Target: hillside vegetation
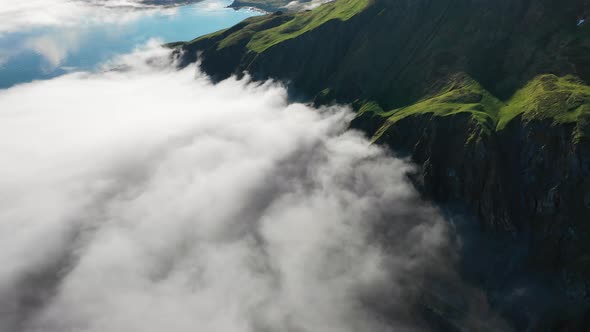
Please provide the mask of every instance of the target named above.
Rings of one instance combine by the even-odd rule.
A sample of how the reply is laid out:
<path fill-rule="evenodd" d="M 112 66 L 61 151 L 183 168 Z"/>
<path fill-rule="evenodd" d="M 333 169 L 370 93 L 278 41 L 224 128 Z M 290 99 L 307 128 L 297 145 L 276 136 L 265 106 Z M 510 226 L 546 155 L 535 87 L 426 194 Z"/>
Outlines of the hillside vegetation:
<path fill-rule="evenodd" d="M 304 11 L 296 13 L 285 13 L 279 12 L 264 16 L 254 17 L 247 19 L 234 28 L 229 29 L 230 33 L 225 30 L 201 37 L 186 44 L 189 47 L 199 41 L 210 39 L 214 39 L 218 42 L 217 49 L 220 49 L 237 44 L 241 41 L 246 41 L 246 50 L 260 53 L 275 45 L 300 36 L 307 32 L 311 31 L 332 20 L 346 21 L 366 8 L 372 0 L 340 0 L 325 4 L 312 11 Z M 279 24 L 274 24 L 277 20 L 277 16 L 281 17 Z"/>
<path fill-rule="evenodd" d="M 263 52 L 267 49 L 275 45 L 290 39 L 295 38 L 319 27 L 323 24 L 331 20 L 335 20 L 346 21 L 363 10 L 368 5 L 371 0 L 340 0 L 323 5 L 312 11 L 306 11 L 295 14 L 292 19 L 282 25 L 265 30 L 260 31 L 252 36 L 252 38 L 247 45 L 248 49 L 258 53 Z"/>
<path fill-rule="evenodd" d="M 443 206 L 460 206 L 479 221 L 479 225 L 504 239 L 485 257 L 475 250 L 469 267 L 482 269 L 471 277 L 477 282 L 485 284 L 493 306 L 504 313 L 516 331 L 588 331 L 590 312 L 590 240 L 590 85 L 590 24 L 577 26 L 578 17 L 590 9 L 590 0 L 337 0 L 308 12 L 280 12 L 248 19 L 231 28 L 187 42 L 174 43 L 183 66 L 195 62 L 200 55 L 201 68 L 216 80 L 248 72 L 255 80 L 275 79 L 285 82 L 293 99 L 313 102 L 318 105 L 334 103 L 351 103 L 358 114 L 351 126 L 364 132 L 377 144 L 387 145 L 396 153 L 409 156 L 420 168 L 411 179 L 424 195 Z M 514 289 L 522 287 L 520 278 L 533 281 L 542 290 L 515 300 Z M 448 317 L 434 317 L 437 322 L 448 322 Z"/>
<path fill-rule="evenodd" d="M 590 87 L 578 78 L 572 76 L 558 77 L 554 75 L 542 75 L 527 83 L 526 86 L 516 92 L 513 97 L 507 101 L 507 105 L 500 110 L 500 118 L 497 125 L 498 129 L 502 129 L 513 119 L 517 116 L 522 114 L 526 121 L 549 119 L 556 124 L 565 123 L 575 123 L 579 125 L 576 133 L 578 137 L 585 136 L 590 136 L 589 128 L 590 116 Z"/>
<path fill-rule="evenodd" d="M 420 102 L 419 108 L 436 104 L 437 100 L 424 103 L 425 98 L 445 91 L 456 74 L 463 73 L 475 82 L 474 88 L 483 90 L 506 103 L 539 75 L 552 74 L 561 77 L 571 74 L 581 80 L 576 84 L 585 85 L 590 77 L 590 26 L 576 27 L 577 16 L 584 8 L 586 0 L 564 3 L 553 0 L 528 1 L 520 0 L 475 1 L 427 0 L 337 0 L 310 11 L 295 13 L 277 13 L 249 19 L 232 28 L 181 45 L 187 62 L 195 61 L 197 52 L 201 52 L 203 57 L 202 68 L 220 78 L 248 71 L 260 79 L 273 78 L 291 82 L 294 93 L 313 98 L 317 96 L 325 99 L 324 91 L 331 91 L 326 101 L 352 102 L 358 99 L 377 103 L 385 110 L 398 110 L 403 107 L 407 115 L 409 106 Z M 503 127 L 506 123 L 490 112 L 490 105 L 483 105 L 485 115 L 474 113 L 480 117 L 492 116 Z M 507 110 L 502 115 L 514 114 Z"/>
<path fill-rule="evenodd" d="M 285 82 L 293 99 L 323 104 L 350 103 L 358 113 L 351 126 L 364 132 L 377 144 L 386 145 L 397 154 L 410 157 L 419 167 L 411 180 L 424 195 L 444 207 L 451 207 L 477 219 L 476 224 L 487 230 L 486 239 L 465 253 L 466 277 L 485 289 L 491 306 L 503 315 L 516 331 L 586 332 L 590 323 L 590 225 L 590 24 L 577 26 L 578 17 L 590 9 L 590 0 L 336 0 L 311 11 L 276 13 L 248 19 L 231 28 L 184 43 L 174 43 L 183 65 L 195 62 L 200 55 L 201 68 L 216 80 L 248 72 L 255 80 L 275 79 Z M 435 305 L 430 317 L 436 324 L 449 324 L 453 320 Z M 518 297 L 513 296 L 518 288 L 530 292 Z M 537 289 L 522 288 L 524 279 Z"/>
<path fill-rule="evenodd" d="M 590 136 L 590 87 L 578 78 L 572 76 L 558 77 L 554 75 L 549 74 L 538 76 L 529 82 L 521 89 L 517 90 L 513 96 L 505 101 L 501 101 L 488 92 L 479 84 L 470 78 L 463 75 L 458 75 L 451 80 L 447 86 L 434 96 L 430 96 L 410 105 L 385 112 L 376 102 L 366 103 L 374 107 L 361 107 L 359 115 L 368 115 L 382 118 L 384 123 L 373 136 L 373 140 L 377 140 L 390 126 L 407 117 L 425 114 L 431 114 L 435 116 L 448 116 L 462 113 L 470 116 L 474 121 L 482 127 L 484 134 L 504 129 L 509 122 L 520 115 L 524 121 L 549 120 L 555 125 L 571 123 L 576 125 L 575 136 L 577 140 Z"/>

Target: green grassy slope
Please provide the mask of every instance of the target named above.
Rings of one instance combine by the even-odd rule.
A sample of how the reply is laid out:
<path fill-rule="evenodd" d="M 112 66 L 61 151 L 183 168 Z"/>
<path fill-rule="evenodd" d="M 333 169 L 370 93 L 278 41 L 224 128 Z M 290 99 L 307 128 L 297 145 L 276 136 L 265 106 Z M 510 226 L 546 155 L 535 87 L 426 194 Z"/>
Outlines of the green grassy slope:
<path fill-rule="evenodd" d="M 363 10 L 369 4 L 370 0 L 340 0 L 323 5 L 312 11 L 298 13 L 288 22 L 277 27 L 261 31 L 254 35 L 246 47 L 251 50 L 260 53 L 273 46 L 289 39 L 295 38 L 318 27 L 331 20 L 337 20 L 346 21 Z"/>
<path fill-rule="evenodd" d="M 379 115 L 386 118 L 385 123 L 381 129 L 376 133 L 375 138 L 376 139 L 393 124 L 401 120 L 410 116 L 422 114 L 431 113 L 436 116 L 447 116 L 462 113 L 467 113 L 479 124 L 487 131 L 494 130 L 498 117 L 498 112 L 502 104 L 499 100 L 488 92 L 478 83 L 469 77 L 463 74 L 459 74 L 453 76 L 442 90 L 433 96 L 430 96 L 413 104 L 387 112 L 383 112 Z"/>
<path fill-rule="evenodd" d="M 230 28 L 204 35 L 188 42 L 179 42 L 167 44 L 171 47 L 187 47 L 196 46 L 198 49 L 204 45 L 214 45 L 216 51 L 233 46 L 249 43 L 257 33 L 267 30 L 293 20 L 295 14 L 282 14 L 274 14 L 250 17 Z"/>
<path fill-rule="evenodd" d="M 407 154 L 421 166 L 416 182 L 426 195 L 441 203 L 465 203 L 486 227 L 511 233 L 527 232 L 521 241 L 530 243 L 531 262 L 522 268 L 527 271 L 549 270 L 564 275 L 570 272 L 589 280 L 587 235 L 590 206 L 590 25 L 576 27 L 576 16 L 590 6 L 590 0 L 561 1 L 553 0 L 338 0 L 309 12 L 272 14 L 249 19 L 231 28 L 185 43 L 175 43 L 183 65 L 195 62 L 199 53 L 202 69 L 216 81 L 247 72 L 256 80 L 275 79 L 285 82 L 296 100 L 314 100 L 314 104 L 352 103 L 359 115 L 351 125 L 403 155 Z M 541 323 L 539 329 L 522 327 L 514 330 L 557 331 Z"/>
<path fill-rule="evenodd" d="M 589 55 L 590 49 L 590 26 L 575 27 L 576 4 L 558 5 L 549 0 L 532 3 L 521 0 L 503 0 L 479 6 L 468 1 L 457 3 L 447 0 L 432 2 L 421 0 L 337 0 L 307 12 L 272 14 L 248 19 L 234 27 L 180 45 L 190 54 L 203 51 L 205 71 L 228 74 L 249 71 L 261 78 L 270 77 L 292 81 L 296 88 L 324 103 L 334 100 L 351 102 L 356 99 L 374 102 L 387 111 L 379 115 L 387 125 L 414 114 L 430 113 L 441 116 L 467 112 L 487 130 L 502 129 L 508 121 L 520 114 L 526 119 L 554 117 L 556 123 L 587 121 L 586 104 L 588 89 L 584 82 L 569 78 L 536 75 L 550 72 L 564 75 L 573 72 L 586 80 L 590 79 Z M 449 81 L 434 94 L 430 91 L 433 81 Z M 586 135 L 586 126 L 580 126 L 580 133 Z M 502 22 L 496 22 L 496 17 L 503 17 Z M 228 63 L 238 65 L 229 69 Z M 268 4 L 275 0 L 259 1 Z"/>
<path fill-rule="evenodd" d="M 507 105 L 500 110 L 499 119 L 497 127 L 500 130 L 504 128 L 508 122 L 517 116 L 522 114 L 525 120 L 542 119 L 551 119 L 555 123 L 578 123 L 578 135 L 589 136 L 588 125 L 590 118 L 590 86 L 586 85 L 583 81 L 573 76 L 558 77 L 554 75 L 542 75 L 529 82 L 526 86 L 516 92 L 513 97 L 507 101 Z"/>
<path fill-rule="evenodd" d="M 248 19 L 236 26 L 181 45 L 189 54 L 204 51 L 203 68 L 211 72 L 238 73 L 246 70 L 263 77 L 291 80 L 296 88 L 324 103 L 333 100 L 351 102 L 356 99 L 375 102 L 388 112 L 378 115 L 390 124 L 413 114 L 430 113 L 441 116 L 469 112 L 476 121 L 490 130 L 502 129 L 508 121 L 522 113 L 524 119 L 553 117 L 556 123 L 587 121 L 587 102 L 588 88 L 584 81 L 566 77 L 535 76 L 549 72 L 563 76 L 574 73 L 587 81 L 590 77 L 589 57 L 590 47 L 590 26 L 575 27 L 576 4 L 558 5 L 551 0 L 532 3 L 521 0 L 504 0 L 477 6 L 469 1 L 454 3 L 449 0 L 431 2 L 423 0 L 337 0 L 307 12 L 272 14 Z M 434 95 L 430 90 L 433 81 L 448 81 Z M 278 0 L 251 0 L 274 6 Z M 582 135 L 586 133 L 586 126 L 580 126 Z M 238 65 L 234 68 L 228 68 L 227 62 Z M 500 23 L 496 17 L 504 17 Z"/>
<path fill-rule="evenodd" d="M 364 10 L 373 0 L 339 0 L 322 5 L 312 11 L 306 11 L 295 13 L 278 13 L 255 17 L 246 19 L 235 27 L 230 29 L 221 31 L 206 35 L 184 44 L 190 48 L 195 42 L 210 39 L 218 39 L 217 49 L 221 49 L 237 44 L 242 41 L 247 41 L 246 50 L 261 53 L 273 46 L 302 35 L 315 29 L 332 20 L 345 21 Z M 281 25 L 268 25 L 271 21 L 275 20 L 277 16 L 281 17 L 283 21 Z M 260 2 L 268 3 L 265 0 Z M 229 30 L 231 33 L 224 33 Z"/>
<path fill-rule="evenodd" d="M 224 39 L 219 42 L 218 49 L 222 49 L 228 47 L 241 43 L 242 41 L 249 42 L 261 31 L 267 31 L 268 26 L 271 22 L 276 16 L 264 16 L 251 19 L 245 27 L 234 32 L 225 37 Z M 290 15 L 286 17 L 283 15 L 282 17 L 283 21 L 289 21 L 293 19 Z M 281 26 L 285 24 L 279 25 Z"/>
<path fill-rule="evenodd" d="M 554 75 L 541 75 L 532 80 L 506 101 L 502 101 L 487 91 L 478 83 L 470 78 L 460 74 L 454 76 L 446 86 L 439 92 L 407 106 L 388 111 L 384 111 L 375 101 L 364 104 L 359 111 L 359 116 L 369 114 L 381 117 L 384 124 L 374 135 L 373 140 L 377 140 L 390 126 L 403 119 L 411 116 L 430 113 L 436 116 L 447 116 L 465 112 L 488 133 L 501 130 L 513 119 L 522 114 L 523 121 L 542 120 L 550 119 L 554 124 L 567 123 L 577 123 L 577 137 L 590 137 L 590 87 L 578 78 L 570 75 L 562 77 L 558 77 Z"/>
<path fill-rule="evenodd" d="M 280 24 L 266 24 L 275 14 L 247 21 L 228 32 L 207 36 L 211 43 L 184 43 L 183 48 L 192 62 L 196 52 L 202 52 L 205 58 L 202 64 L 204 70 L 216 74 L 223 65 L 216 51 L 222 52 L 229 47 L 240 45 L 222 58 L 232 57 L 237 66 L 229 68 L 233 73 L 250 72 L 261 79 L 269 77 L 288 80 L 302 93 L 311 98 L 329 87 L 335 99 L 348 103 L 356 99 L 375 100 L 388 109 L 395 109 L 415 102 L 427 94 L 432 82 L 459 72 L 465 72 L 493 94 L 504 99 L 539 74 L 552 73 L 560 76 L 573 73 L 586 81 L 590 80 L 590 25 L 578 29 L 575 25 L 576 15 L 581 10 L 576 3 L 557 3 L 553 0 L 528 1 L 524 0 L 500 0 L 487 2 L 442 0 L 438 1 L 416 0 L 337 0 L 308 12 L 284 13 Z"/>

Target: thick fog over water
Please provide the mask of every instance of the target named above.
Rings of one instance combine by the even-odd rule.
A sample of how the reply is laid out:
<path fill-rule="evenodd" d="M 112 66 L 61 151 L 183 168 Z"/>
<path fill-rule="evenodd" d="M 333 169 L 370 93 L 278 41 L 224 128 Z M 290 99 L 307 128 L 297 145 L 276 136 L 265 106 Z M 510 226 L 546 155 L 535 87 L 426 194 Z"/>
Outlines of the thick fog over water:
<path fill-rule="evenodd" d="M 488 309 L 484 293 L 464 285 L 454 271 L 458 256 L 451 228 L 434 208 L 420 198 L 405 176 L 414 166 L 369 143 L 360 133 L 346 130 L 354 115 L 346 105 L 317 108 L 288 101 L 286 90 L 280 83 L 230 79 L 214 84 L 194 65 L 178 70 L 169 50 L 159 47 L 165 40 L 153 40 L 146 45 L 101 65 L 62 68 L 48 76 L 31 75 L 31 79 L 55 77 L 20 85 L 20 77 L 0 93 L 0 331 L 21 332 L 217 331 L 221 332 L 428 331 L 423 319 L 430 314 L 429 325 L 458 323 L 473 330 L 496 325 L 496 315 Z M 109 50 L 114 44 L 97 45 L 97 34 L 80 33 L 85 27 L 107 26 L 117 32 L 166 28 L 174 36 L 196 27 L 191 22 L 198 17 L 203 28 L 254 14 L 228 15 L 225 1 L 209 0 L 179 9 L 152 8 L 134 0 L 24 0 L 0 5 L 0 73 L 3 65 L 19 76 L 29 62 L 18 62 L 31 48 L 53 67 L 64 67 L 76 49 Z M 119 25 L 152 14 L 160 18 L 134 26 Z M 161 23 L 167 12 L 177 21 L 170 26 Z M 134 46 L 146 39 L 137 35 L 128 42 Z M 316 0 L 290 6 L 320 4 Z"/>
<path fill-rule="evenodd" d="M 126 0 L 20 0 L 18 1 L 0 1 L 0 88 L 7 88 L 16 84 L 29 82 L 36 79 L 48 79 L 76 71 L 94 71 L 97 65 L 109 60 L 116 55 L 129 53 L 138 45 L 145 44 L 149 39 L 157 38 L 165 42 L 187 40 L 232 26 L 245 18 L 261 14 L 249 9 L 235 10 L 227 7 L 233 0 L 205 0 L 182 6 L 171 6 L 176 1 L 158 1 L 168 6 L 145 5 L 156 1 L 145 2 Z"/>
<path fill-rule="evenodd" d="M 417 300 L 416 288 L 424 282 L 422 276 L 446 263 L 447 229 L 435 209 L 420 201 L 404 175 L 412 166 L 369 144 L 360 134 L 345 130 L 352 115 L 347 107 L 314 108 L 287 102 L 285 89 L 277 83 L 230 79 L 214 85 L 193 66 L 177 71 L 169 62 L 168 51 L 152 45 L 114 60 L 101 72 L 71 74 L 0 91 L 0 328 L 4 331 L 225 331 L 349 331 L 420 330 L 410 304 Z"/>
<path fill-rule="evenodd" d="M 121 20 L 121 15 L 127 15 L 130 19 L 138 13 L 131 9 L 138 9 L 146 6 L 139 0 L 24 0 L 22 1 L 2 1 L 0 4 L 0 34 L 4 33 L 17 31 L 29 28 L 53 26 L 73 26 L 91 21 L 106 22 L 116 22 Z"/>

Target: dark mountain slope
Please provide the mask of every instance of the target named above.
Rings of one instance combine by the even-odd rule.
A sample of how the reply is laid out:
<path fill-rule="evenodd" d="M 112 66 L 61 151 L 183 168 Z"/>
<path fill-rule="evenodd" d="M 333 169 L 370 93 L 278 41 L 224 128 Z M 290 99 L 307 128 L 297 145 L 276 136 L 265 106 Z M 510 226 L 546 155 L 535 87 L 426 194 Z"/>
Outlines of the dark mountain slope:
<path fill-rule="evenodd" d="M 377 0 L 347 21 L 331 20 L 297 38 L 282 41 L 273 47 L 256 52 L 250 47 L 235 48 L 232 54 L 240 64 L 231 71 L 238 73 L 247 68 L 261 78 L 270 77 L 289 80 L 298 91 L 312 97 L 325 88 L 331 88 L 338 99 L 350 101 L 357 98 L 375 100 L 387 108 L 408 104 L 423 96 L 442 77 L 449 73 L 466 72 L 495 94 L 506 97 L 538 74 L 551 73 L 560 75 L 573 73 L 586 80 L 590 77 L 590 63 L 585 55 L 590 49 L 589 29 L 577 29 L 576 19 L 584 10 L 584 3 L 572 1 L 540 0 Z M 204 50 L 203 67 L 215 69 L 220 66 L 217 47 L 208 48 L 199 42 L 186 44 L 185 49 L 194 55 L 194 50 Z M 300 17 L 314 13 L 300 13 Z"/>
<path fill-rule="evenodd" d="M 590 79 L 590 26 L 576 27 L 577 18 L 588 2 L 545 0 L 531 1 L 517 0 L 340 0 L 310 12 L 294 14 L 276 14 L 249 19 L 230 29 L 182 45 L 184 62 L 195 62 L 197 53 L 202 54 L 202 68 L 218 79 L 248 71 L 257 79 L 274 78 L 289 82 L 293 94 L 308 98 L 315 97 L 316 102 L 353 101 L 362 110 L 368 106 L 375 108 L 370 112 L 361 112 L 361 116 L 353 125 L 378 138 L 387 129 L 391 132 L 392 119 L 431 113 L 436 117 L 465 112 L 471 127 L 457 126 L 457 132 L 474 142 L 492 140 L 508 132 L 503 128 L 524 127 L 531 121 L 538 120 L 548 127 L 547 135 L 565 130 L 572 137 L 564 137 L 568 146 L 559 146 L 559 153 L 578 149 L 582 155 L 575 176 L 582 178 L 589 176 L 588 166 L 584 162 L 588 150 L 579 148 L 587 145 L 590 91 L 584 81 Z M 472 207 L 487 225 L 503 224 L 505 229 L 517 229 L 516 225 L 523 225 L 523 218 L 534 218 L 534 203 L 523 206 L 519 203 L 510 208 L 490 208 L 482 212 L 479 205 Z M 588 207 L 571 209 L 568 200 L 561 203 L 563 219 L 589 216 Z M 441 173 L 435 180 L 425 180 L 424 186 L 431 192 L 448 192 L 442 184 L 453 179 Z M 456 196 L 459 201 L 473 201 L 467 194 L 478 190 L 471 181 L 462 182 L 462 194 L 450 195 L 446 200 Z M 410 137 L 404 141 L 392 142 L 384 138 L 377 141 L 396 146 L 404 144 L 414 148 L 420 137 Z M 526 179 L 516 180 L 495 172 L 497 182 L 508 188 Z M 440 138 L 441 151 L 464 149 L 461 141 L 453 145 Z M 560 75 L 573 74 L 576 78 L 554 80 L 554 75 L 535 80 L 536 75 L 548 73 Z M 555 188 L 557 182 L 544 178 L 540 190 Z M 490 175 L 481 168 L 472 177 L 476 180 L 488 179 Z M 433 102 L 431 96 L 444 95 L 445 100 Z M 446 167 L 444 159 L 434 166 Z M 490 204 L 486 200 L 477 199 L 478 204 Z M 517 166 L 506 161 L 504 168 Z M 500 153 L 499 148 L 490 148 L 493 153 Z M 419 161 L 423 162 L 431 158 L 427 155 Z M 564 171 L 569 171 L 573 164 L 569 163 Z M 523 195 L 530 197 L 531 193 L 524 190 Z M 474 83 L 464 85 L 465 79 Z M 587 192 L 587 186 L 578 189 Z"/>
<path fill-rule="evenodd" d="M 499 310 L 505 313 L 517 331 L 590 331 L 584 313 L 590 313 L 590 29 L 590 25 L 576 26 L 579 15 L 590 15 L 590 1 L 524 0 L 339 0 L 310 12 L 275 14 L 249 19 L 232 28 L 186 43 L 175 44 L 185 64 L 195 61 L 201 53 L 202 68 L 217 80 L 247 71 L 257 79 L 273 78 L 287 82 L 294 97 L 319 103 L 352 102 L 359 114 L 352 126 L 362 130 L 376 142 L 390 146 L 397 153 L 411 156 L 422 168 L 413 178 L 418 188 L 444 206 L 463 207 L 489 231 L 491 247 L 474 246 L 475 258 L 468 259 L 470 271 L 465 272 L 479 285 L 485 285 Z M 544 290 L 525 295 L 513 295 L 534 285 Z M 519 255 L 513 250 L 497 250 L 502 246 L 509 248 L 518 247 Z"/>

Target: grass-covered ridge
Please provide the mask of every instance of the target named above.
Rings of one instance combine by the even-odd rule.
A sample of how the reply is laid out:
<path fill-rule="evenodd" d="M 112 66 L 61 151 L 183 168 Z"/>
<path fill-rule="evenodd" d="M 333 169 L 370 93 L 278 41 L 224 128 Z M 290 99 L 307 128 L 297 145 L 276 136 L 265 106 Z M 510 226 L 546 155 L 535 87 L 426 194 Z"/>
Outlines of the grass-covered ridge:
<path fill-rule="evenodd" d="M 432 113 L 438 116 L 445 116 L 460 113 L 468 113 L 481 124 L 488 125 L 496 121 L 501 102 L 484 89 L 481 85 L 469 77 L 462 75 L 456 75 L 442 91 L 435 95 L 422 100 L 412 105 L 394 110 L 383 114 L 388 116 L 388 122 L 394 123 L 411 115 L 427 113 Z"/>
<path fill-rule="evenodd" d="M 244 42 L 248 42 L 258 33 L 276 25 L 287 21 L 291 20 L 293 15 L 276 15 L 255 17 L 247 19 L 244 23 L 248 23 L 244 27 L 226 36 L 218 43 L 218 49 L 222 49 L 228 47 Z"/>
<path fill-rule="evenodd" d="M 440 92 L 405 107 L 385 111 L 375 102 L 367 102 L 359 108 L 359 116 L 367 113 L 384 118 L 384 124 L 374 135 L 373 140 L 376 140 L 394 124 L 407 117 L 424 114 L 431 114 L 437 116 L 447 116 L 462 113 L 467 114 L 488 133 L 501 130 L 513 119 L 521 114 L 524 121 L 550 119 L 554 124 L 567 123 L 577 123 L 576 137 L 590 137 L 590 87 L 576 77 L 570 75 L 562 77 L 558 77 L 554 75 L 541 75 L 532 80 L 506 101 L 501 101 L 483 88 L 480 84 L 465 75 L 461 74 L 454 76 Z"/>
<path fill-rule="evenodd" d="M 586 56 L 590 26 L 576 27 L 570 12 L 565 11 L 556 17 L 556 12 L 523 0 L 520 6 L 533 14 L 542 9 L 543 16 L 534 22 L 523 22 L 510 6 L 490 5 L 483 9 L 472 3 L 455 3 L 450 0 L 433 2 L 425 7 L 413 1 L 403 8 L 388 0 L 336 0 L 309 11 L 293 13 L 275 13 L 248 19 L 229 29 L 199 38 L 191 42 L 173 44 L 183 50 L 185 62 L 195 61 L 200 53 L 203 69 L 222 78 L 250 71 L 262 79 L 270 77 L 290 81 L 297 92 L 315 99 L 317 103 L 367 101 L 366 106 L 354 105 L 362 113 L 371 113 L 372 126 L 383 124 L 383 130 L 401 120 L 414 115 L 431 114 L 435 116 L 468 115 L 488 133 L 502 129 L 515 117 L 528 121 L 538 119 L 551 119 L 556 123 L 577 123 L 580 135 L 590 137 L 585 123 L 590 122 L 588 113 L 590 62 Z M 493 24 L 493 17 L 508 17 L 510 29 Z M 491 44 L 486 34 L 498 35 L 510 45 Z M 532 29 L 535 33 L 525 37 L 509 33 L 515 29 Z M 574 72 L 585 81 L 569 76 L 537 75 L 545 72 L 565 74 Z M 513 61 L 513 54 L 526 53 L 530 61 Z M 471 35 L 464 35 L 465 29 L 477 32 Z M 547 46 L 547 40 L 552 40 L 552 47 Z M 331 28 L 319 29 L 329 23 Z M 568 10 L 574 12 L 573 4 Z"/>
<path fill-rule="evenodd" d="M 173 47 L 196 45 L 200 43 L 205 43 L 209 42 L 215 45 L 215 49 L 219 50 L 236 45 L 246 45 L 254 35 L 261 31 L 278 26 L 293 19 L 294 14 L 275 13 L 274 14 L 250 17 L 230 28 L 214 32 L 197 38 L 187 42 L 179 42 L 167 44 L 168 46 Z"/>
<path fill-rule="evenodd" d="M 254 35 L 247 45 L 248 49 L 258 53 L 262 52 L 271 47 L 286 40 L 294 38 L 314 29 L 331 20 L 338 20 L 345 21 L 359 13 L 368 6 L 371 0 L 336 0 L 336 1 L 325 4 L 311 11 L 300 12 L 294 15 L 293 19 L 279 26 L 269 29 L 261 31 Z"/>
<path fill-rule="evenodd" d="M 290 39 L 292 39 L 311 31 L 332 20 L 346 21 L 364 10 L 373 0 L 335 0 L 335 1 L 324 4 L 312 10 L 293 13 L 278 12 L 271 14 L 248 18 L 231 28 L 205 35 L 185 43 L 174 43 L 168 44 L 173 47 L 185 45 L 189 46 L 199 42 L 210 40 L 216 44 L 216 49 L 220 50 L 237 45 L 243 45 L 248 52 L 261 53 L 273 46 Z"/>
<path fill-rule="evenodd" d="M 498 118 L 498 113 L 502 105 L 501 101 L 488 92 L 478 82 L 463 74 L 459 74 L 452 77 L 447 85 L 438 93 L 432 96 L 427 97 L 411 105 L 385 112 L 377 105 L 371 102 L 366 104 L 361 108 L 360 112 L 372 112 L 386 119 L 384 124 L 374 136 L 374 140 L 378 139 L 390 126 L 403 119 L 411 116 L 423 114 L 432 114 L 436 116 L 447 116 L 462 113 L 468 114 L 487 131 L 493 131 Z"/>
<path fill-rule="evenodd" d="M 590 87 L 575 77 L 570 75 L 563 77 L 558 77 L 554 75 L 541 75 L 532 80 L 525 86 L 514 94 L 500 111 L 500 115 L 497 127 L 500 130 L 504 128 L 509 121 L 521 114 L 524 120 L 545 119 L 550 119 L 557 123 L 579 123 L 580 134 L 588 135 L 588 122 L 590 122 Z"/>

